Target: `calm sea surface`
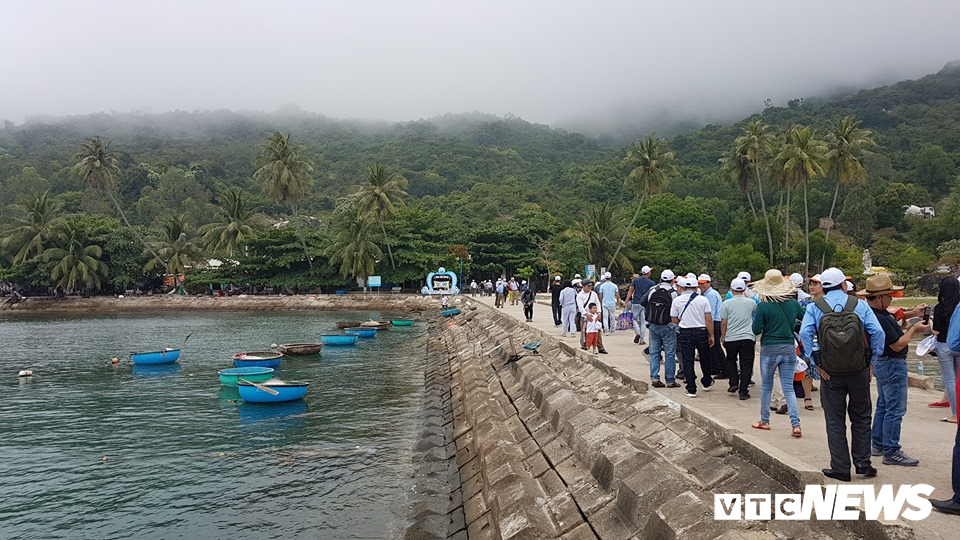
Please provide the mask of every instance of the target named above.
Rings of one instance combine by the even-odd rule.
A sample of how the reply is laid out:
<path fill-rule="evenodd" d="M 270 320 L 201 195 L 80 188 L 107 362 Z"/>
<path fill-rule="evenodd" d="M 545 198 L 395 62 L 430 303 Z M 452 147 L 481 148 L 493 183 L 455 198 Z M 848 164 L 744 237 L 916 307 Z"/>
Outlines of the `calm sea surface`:
<path fill-rule="evenodd" d="M 415 443 L 423 384 L 425 326 L 397 327 L 347 348 L 324 347 L 321 356 L 284 358 L 278 377 L 312 383 L 304 401 L 264 406 L 241 403 L 236 390 L 220 386 L 216 371 L 231 366 L 230 356 L 235 352 L 264 350 L 272 343 L 319 341 L 319 334 L 333 331 L 334 320 L 379 318 L 382 313 L 315 313 L 253 314 L 196 313 L 156 316 L 132 315 L 69 317 L 0 317 L 0 538 L 391 538 L 402 536 L 411 485 L 411 449 Z M 156 367 L 130 366 L 130 352 L 182 347 L 184 352 L 178 364 Z M 20 369 L 32 369 L 36 375 L 26 380 L 16 377 Z M 109 362 L 114 355 L 124 361 L 116 367 Z"/>

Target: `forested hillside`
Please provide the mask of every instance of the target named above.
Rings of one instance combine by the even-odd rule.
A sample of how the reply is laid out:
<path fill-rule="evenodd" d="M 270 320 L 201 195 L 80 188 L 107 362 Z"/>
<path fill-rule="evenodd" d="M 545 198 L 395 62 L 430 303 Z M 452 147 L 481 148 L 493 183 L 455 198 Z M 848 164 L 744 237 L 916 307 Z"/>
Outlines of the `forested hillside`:
<path fill-rule="evenodd" d="M 224 111 L 103 114 L 3 124 L 0 141 L 0 281 L 37 292 L 56 287 L 67 292 L 159 287 L 163 275 L 186 274 L 191 289 L 224 282 L 305 290 L 353 283 L 353 278 L 379 274 L 388 282 L 414 284 L 429 270 L 443 264 L 476 277 L 511 274 L 534 277 L 581 271 L 585 263 L 609 266 L 623 278 L 641 264 L 714 273 L 726 281 L 741 268 L 761 273 L 771 263 L 786 270 L 812 273 L 831 263 L 859 275 L 863 247 L 908 285 L 940 265 L 956 265 L 960 254 L 960 186 L 960 65 L 952 63 L 936 74 L 839 98 L 794 100 L 785 107 L 769 107 L 731 126 L 711 126 L 667 140 L 648 137 L 627 148 L 610 147 L 601 141 L 512 118 L 473 113 L 400 123 L 370 123 L 336 120 L 293 109 L 262 113 Z M 904 217 L 902 206 L 935 207 L 934 219 Z M 216 270 L 204 267 L 213 257 L 227 262 Z"/>

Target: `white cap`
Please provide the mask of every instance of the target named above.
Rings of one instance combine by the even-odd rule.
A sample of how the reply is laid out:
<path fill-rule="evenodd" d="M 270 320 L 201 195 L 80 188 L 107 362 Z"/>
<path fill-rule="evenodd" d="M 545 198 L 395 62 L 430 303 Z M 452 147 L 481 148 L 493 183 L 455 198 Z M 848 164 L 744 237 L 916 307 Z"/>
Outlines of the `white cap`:
<path fill-rule="evenodd" d="M 661 272 L 660 279 L 661 282 L 670 282 L 674 280 L 675 276 L 671 269 L 666 269 Z"/>
<path fill-rule="evenodd" d="M 704 273 L 705 274 L 702 274 L 697 277 L 697 281 L 700 283 L 712 283 L 712 279 L 709 275 Z"/>
<path fill-rule="evenodd" d="M 559 281 L 561 280 L 561 276 L 557 275 L 556 277 L 555 275 L 554 281 Z"/>
<path fill-rule="evenodd" d="M 695 288 L 699 287 L 697 282 L 696 277 L 690 277 L 690 275 L 687 275 L 682 286 L 685 288 Z"/>
<path fill-rule="evenodd" d="M 854 284 L 850 281 L 845 281 L 846 291 L 849 292 L 853 292 L 854 290 Z"/>
<path fill-rule="evenodd" d="M 527 283 L 526 280 L 522 280 L 521 283 L 521 284 L 525 284 Z"/>
<path fill-rule="evenodd" d="M 746 290 L 747 286 L 745 280 L 738 278 L 736 278 L 731 281 L 730 290 L 741 292 Z"/>
<path fill-rule="evenodd" d="M 603 279 L 611 279 L 612 275 L 610 272 L 605 272 L 603 276 Z"/>
<path fill-rule="evenodd" d="M 697 280 L 697 276 L 695 273 L 689 272 L 691 273 L 687 273 L 685 277 L 689 279 L 691 279 L 695 281 Z"/>
<path fill-rule="evenodd" d="M 573 276 L 577 279 L 579 279 L 583 277 L 578 273 Z"/>
<path fill-rule="evenodd" d="M 798 273 L 794 273 L 789 276 L 790 282 L 796 287 L 801 287 L 804 281 L 804 279 L 802 275 Z"/>
<path fill-rule="evenodd" d="M 737 279 L 742 279 L 745 283 L 749 283 L 752 281 L 750 272 L 743 271 L 739 273 L 738 272 Z"/>
<path fill-rule="evenodd" d="M 820 280 L 824 288 L 831 288 L 841 284 L 846 280 L 844 273 L 840 270 L 834 267 L 832 267 L 822 272 Z"/>
<path fill-rule="evenodd" d="M 644 265 L 641 270 L 641 274 L 643 275 L 651 273 L 651 272 L 653 269 L 652 267 L 645 265 Z"/>
<path fill-rule="evenodd" d="M 578 285 L 582 283 L 582 279 L 580 278 L 576 278 L 571 281 L 571 285 Z"/>

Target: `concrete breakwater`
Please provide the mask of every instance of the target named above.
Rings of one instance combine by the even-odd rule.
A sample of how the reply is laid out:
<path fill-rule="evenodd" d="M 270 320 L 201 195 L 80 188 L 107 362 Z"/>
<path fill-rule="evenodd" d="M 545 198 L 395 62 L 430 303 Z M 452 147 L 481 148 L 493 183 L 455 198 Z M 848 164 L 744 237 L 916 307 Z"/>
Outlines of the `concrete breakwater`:
<path fill-rule="evenodd" d="M 512 319 L 482 305 L 450 319 L 437 318 L 430 341 L 426 401 L 436 417 L 425 425 L 421 440 L 418 471 L 420 499 L 414 506 L 407 538 L 507 539 L 748 538 L 912 538 L 912 530 L 901 523 L 810 521 L 714 521 L 714 493 L 799 493 L 805 484 L 822 484 L 822 478 L 800 467 L 787 456 L 745 443 L 732 430 L 708 418 L 681 413 L 676 404 L 613 369 L 531 327 L 517 326 Z M 540 341 L 539 355 L 523 349 L 521 343 Z"/>

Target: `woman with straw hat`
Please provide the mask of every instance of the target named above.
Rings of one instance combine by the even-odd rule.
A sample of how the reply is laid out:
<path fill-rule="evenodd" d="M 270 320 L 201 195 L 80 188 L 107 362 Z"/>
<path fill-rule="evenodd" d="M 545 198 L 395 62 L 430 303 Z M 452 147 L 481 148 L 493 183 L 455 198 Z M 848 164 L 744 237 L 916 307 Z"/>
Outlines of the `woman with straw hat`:
<path fill-rule="evenodd" d="M 774 383 L 774 374 L 778 371 L 781 384 L 792 426 L 791 435 L 798 438 L 802 436 L 799 415 L 793 383 L 797 362 L 794 328 L 803 314 L 803 310 L 795 298 L 795 286 L 779 270 L 771 269 L 766 272 L 763 279 L 753 284 L 754 293 L 762 299 L 757 308 L 753 324 L 753 333 L 761 335 L 760 368 L 762 381 L 760 410 L 761 420 L 751 426 L 756 429 L 770 430 L 770 404 Z"/>

